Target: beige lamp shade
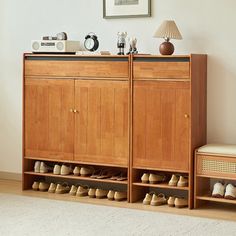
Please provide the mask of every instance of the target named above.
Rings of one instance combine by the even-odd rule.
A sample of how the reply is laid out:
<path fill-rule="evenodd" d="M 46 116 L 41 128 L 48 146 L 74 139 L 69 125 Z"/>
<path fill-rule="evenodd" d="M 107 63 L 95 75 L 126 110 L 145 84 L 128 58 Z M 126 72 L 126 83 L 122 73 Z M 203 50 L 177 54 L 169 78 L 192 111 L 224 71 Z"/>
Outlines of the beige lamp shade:
<path fill-rule="evenodd" d="M 169 41 L 169 39 L 182 39 L 182 36 L 178 29 L 178 28 L 174 21 L 168 20 L 167 20 L 163 22 L 157 30 L 154 35 L 154 37 L 159 38 L 163 38 Z"/>

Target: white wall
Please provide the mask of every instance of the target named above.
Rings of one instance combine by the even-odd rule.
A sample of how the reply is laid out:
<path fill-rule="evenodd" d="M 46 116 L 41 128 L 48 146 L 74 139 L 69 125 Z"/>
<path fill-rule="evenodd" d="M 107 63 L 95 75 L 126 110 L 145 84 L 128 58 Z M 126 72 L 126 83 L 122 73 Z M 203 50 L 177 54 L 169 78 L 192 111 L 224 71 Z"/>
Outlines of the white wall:
<path fill-rule="evenodd" d="M 91 31 L 96 32 L 100 41 L 100 50 L 109 50 L 116 53 L 116 38 L 117 31 L 127 31 L 129 35 L 138 37 L 138 48 L 140 52 L 156 54 L 160 40 L 152 38 L 153 33 L 164 19 L 175 19 L 185 40 L 180 41 L 173 41 L 176 47 L 176 53 L 180 54 L 197 53 L 205 53 L 209 54 L 208 63 L 208 142 L 215 142 L 236 143 L 236 108 L 235 104 L 236 98 L 236 50 L 235 46 L 236 31 L 235 27 L 236 17 L 235 11 L 236 7 L 236 0 L 152 0 L 152 17 L 148 18 L 122 19 L 102 19 L 102 0 L 42 0 L 38 1 L 28 0 L 0 0 L 0 126 L 0 171 L 21 172 L 22 114 L 22 54 L 30 49 L 30 39 L 38 39 L 44 35 L 52 35 L 65 30 L 71 39 L 83 41 L 84 36 Z"/>

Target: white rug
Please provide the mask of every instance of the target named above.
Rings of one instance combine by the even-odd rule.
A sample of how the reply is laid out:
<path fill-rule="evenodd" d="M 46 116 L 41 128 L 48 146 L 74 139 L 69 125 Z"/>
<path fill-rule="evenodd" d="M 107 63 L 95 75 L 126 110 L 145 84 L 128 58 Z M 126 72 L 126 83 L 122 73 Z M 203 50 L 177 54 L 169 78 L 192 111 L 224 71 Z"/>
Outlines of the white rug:
<path fill-rule="evenodd" d="M 122 236 L 139 235 L 152 236 L 172 236 L 193 235 L 202 236 L 206 235 L 219 236 L 232 236 L 236 235 L 236 223 L 232 222 L 175 215 L 153 212 L 149 212 L 136 210 L 84 204 L 79 203 L 27 197 L 7 194 L 0 194 L 0 236 L 29 236 L 48 236 L 74 235 L 83 236 L 104 236 L 108 235 L 115 236 L 117 235 Z"/>

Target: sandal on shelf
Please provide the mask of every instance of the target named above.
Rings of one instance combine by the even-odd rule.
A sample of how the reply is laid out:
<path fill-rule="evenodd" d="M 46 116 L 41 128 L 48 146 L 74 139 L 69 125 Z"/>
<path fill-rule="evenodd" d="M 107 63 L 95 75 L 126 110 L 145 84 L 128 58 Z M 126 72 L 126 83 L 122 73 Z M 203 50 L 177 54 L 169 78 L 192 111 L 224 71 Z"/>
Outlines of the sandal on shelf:
<path fill-rule="evenodd" d="M 121 176 L 122 172 L 120 171 L 116 171 L 118 172 L 113 173 L 112 177 L 109 179 L 113 180 L 116 180 Z"/>
<path fill-rule="evenodd" d="M 99 177 L 102 173 L 103 170 L 101 169 L 97 169 L 99 170 L 94 170 L 93 174 L 89 177 L 91 178 L 95 178 Z"/>
<path fill-rule="evenodd" d="M 112 176 L 112 171 L 110 170 L 104 169 L 106 170 L 102 170 L 101 174 L 96 178 L 98 179 L 105 179 L 113 177 Z"/>
<path fill-rule="evenodd" d="M 118 178 L 115 180 L 119 181 L 123 181 L 127 180 L 127 174 L 128 173 L 122 172 Z"/>

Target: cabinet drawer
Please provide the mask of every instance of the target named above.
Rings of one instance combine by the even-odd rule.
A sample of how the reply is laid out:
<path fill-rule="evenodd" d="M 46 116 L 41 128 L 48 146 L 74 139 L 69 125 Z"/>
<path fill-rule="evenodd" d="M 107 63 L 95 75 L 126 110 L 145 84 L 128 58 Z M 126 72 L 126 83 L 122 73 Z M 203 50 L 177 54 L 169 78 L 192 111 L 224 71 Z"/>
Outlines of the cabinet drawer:
<path fill-rule="evenodd" d="M 236 180 L 236 157 L 224 157 L 220 156 L 202 155 L 197 155 L 197 175 L 208 176 L 213 176 L 225 178 L 235 178 Z"/>
<path fill-rule="evenodd" d="M 129 73 L 129 68 L 128 57 L 111 57 L 107 58 L 95 57 L 54 57 L 33 56 L 29 57 L 26 57 L 25 64 L 25 76 L 49 76 L 66 77 L 64 76 L 73 77 L 83 77 L 106 78 L 115 78 L 128 79 Z"/>
<path fill-rule="evenodd" d="M 133 72 L 134 78 L 135 79 L 175 79 L 173 78 L 180 79 L 189 79 L 190 77 L 190 67 L 189 58 L 170 58 L 166 57 L 168 58 L 138 58 L 134 60 Z"/>

